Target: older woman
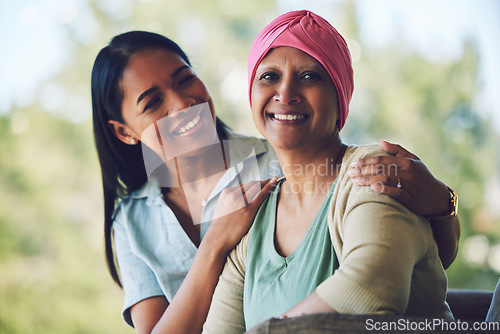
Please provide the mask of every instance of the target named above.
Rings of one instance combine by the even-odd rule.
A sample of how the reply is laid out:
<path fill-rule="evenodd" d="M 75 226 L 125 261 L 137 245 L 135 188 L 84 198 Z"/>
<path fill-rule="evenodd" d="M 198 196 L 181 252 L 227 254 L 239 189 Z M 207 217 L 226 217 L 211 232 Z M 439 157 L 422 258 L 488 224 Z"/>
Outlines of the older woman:
<path fill-rule="evenodd" d="M 388 196 L 383 196 L 364 187 L 355 187 L 348 174 L 352 162 L 384 153 L 378 145 L 359 146 L 342 144 L 339 133 L 345 123 L 354 86 L 350 55 L 344 39 L 326 20 L 308 11 L 298 11 L 285 14 L 272 21 L 257 37 L 251 47 L 248 66 L 252 113 L 257 128 L 274 148 L 285 176 L 259 210 L 250 231 L 230 254 L 216 289 L 205 327 L 206 332 L 219 333 L 240 332 L 271 316 L 293 316 L 308 313 L 331 312 L 366 314 L 379 313 L 454 319 L 445 301 L 447 282 L 430 226 L 424 217 L 418 216 Z"/>

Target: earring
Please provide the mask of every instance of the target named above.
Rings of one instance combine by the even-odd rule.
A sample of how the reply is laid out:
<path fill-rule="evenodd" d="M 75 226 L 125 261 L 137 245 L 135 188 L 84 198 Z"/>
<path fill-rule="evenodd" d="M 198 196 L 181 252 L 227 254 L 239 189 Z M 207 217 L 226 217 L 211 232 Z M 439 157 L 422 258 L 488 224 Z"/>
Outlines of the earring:
<path fill-rule="evenodd" d="M 130 144 L 135 145 L 137 143 L 136 139 L 132 138 L 130 141 Z"/>

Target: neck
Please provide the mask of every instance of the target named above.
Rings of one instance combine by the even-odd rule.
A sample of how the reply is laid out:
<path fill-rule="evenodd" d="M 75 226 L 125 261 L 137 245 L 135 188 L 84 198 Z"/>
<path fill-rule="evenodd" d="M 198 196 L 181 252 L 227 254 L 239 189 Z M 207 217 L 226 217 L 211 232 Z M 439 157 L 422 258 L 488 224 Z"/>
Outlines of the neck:
<path fill-rule="evenodd" d="M 229 166 L 229 152 L 224 152 L 223 145 L 220 143 L 202 148 L 196 152 L 192 152 L 188 155 L 181 156 L 170 160 L 166 163 L 168 170 L 169 178 L 177 181 L 173 184 L 179 184 L 182 186 L 187 183 L 198 182 L 203 183 L 203 180 L 221 172 L 224 172 Z"/>
<path fill-rule="evenodd" d="M 313 148 L 288 150 L 276 150 L 286 181 L 282 187 L 282 195 L 295 200 L 298 206 L 302 204 L 307 205 L 307 202 L 316 201 L 319 197 L 323 198 L 326 194 L 335 180 L 340 169 L 342 158 L 346 147 L 342 142 L 337 132 L 336 136 L 325 141 L 325 145 L 319 145 Z"/>

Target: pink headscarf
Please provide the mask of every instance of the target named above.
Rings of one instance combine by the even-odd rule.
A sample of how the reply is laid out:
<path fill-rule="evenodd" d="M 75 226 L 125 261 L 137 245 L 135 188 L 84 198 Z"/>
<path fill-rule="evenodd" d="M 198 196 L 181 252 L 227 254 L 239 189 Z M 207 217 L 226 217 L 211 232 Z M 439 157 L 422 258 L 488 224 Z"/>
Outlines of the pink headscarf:
<path fill-rule="evenodd" d="M 250 50 L 248 62 L 249 95 L 251 104 L 251 86 L 258 66 L 270 49 L 282 46 L 293 47 L 305 52 L 318 61 L 327 71 L 336 89 L 339 106 L 339 131 L 344 126 L 349 110 L 349 105 L 354 87 L 350 53 L 344 39 L 333 26 L 321 17 L 309 11 L 303 10 L 299 11 L 292 11 L 282 15 L 275 19 L 262 30 L 253 42 Z"/>

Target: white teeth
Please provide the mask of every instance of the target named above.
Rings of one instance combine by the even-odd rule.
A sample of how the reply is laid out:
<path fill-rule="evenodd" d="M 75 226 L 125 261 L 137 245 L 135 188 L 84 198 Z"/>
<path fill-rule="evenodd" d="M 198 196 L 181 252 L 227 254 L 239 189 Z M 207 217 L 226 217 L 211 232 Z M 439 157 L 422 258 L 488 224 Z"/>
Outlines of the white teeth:
<path fill-rule="evenodd" d="M 305 118 L 305 116 L 303 115 L 292 115 L 278 114 L 274 114 L 273 117 L 280 120 L 300 120 Z"/>
<path fill-rule="evenodd" d="M 177 132 L 179 134 L 183 134 L 191 129 L 198 124 L 201 118 L 200 115 L 198 115 L 191 121 L 186 125 L 185 126 L 180 128 Z"/>

